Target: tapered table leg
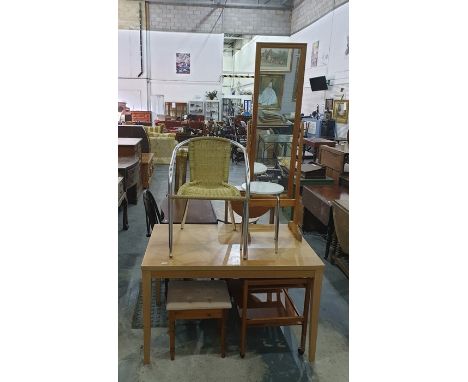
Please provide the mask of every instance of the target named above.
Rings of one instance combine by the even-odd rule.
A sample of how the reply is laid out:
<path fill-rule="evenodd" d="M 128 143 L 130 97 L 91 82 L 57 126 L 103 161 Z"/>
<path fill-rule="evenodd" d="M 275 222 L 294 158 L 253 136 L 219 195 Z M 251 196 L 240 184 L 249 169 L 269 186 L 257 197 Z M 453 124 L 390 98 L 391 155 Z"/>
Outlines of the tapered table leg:
<path fill-rule="evenodd" d="M 311 296 L 311 304 L 309 324 L 309 350 L 308 355 L 310 363 L 315 361 L 316 345 L 318 329 L 318 321 L 320 303 L 320 299 L 322 282 L 323 270 L 317 271 L 315 273 L 312 285 Z"/>
<path fill-rule="evenodd" d="M 144 343 L 144 357 L 143 364 L 150 364 L 150 354 L 151 332 L 151 273 L 147 271 L 142 271 L 142 283 L 143 305 L 142 309 L 143 311 L 143 321 Z"/>

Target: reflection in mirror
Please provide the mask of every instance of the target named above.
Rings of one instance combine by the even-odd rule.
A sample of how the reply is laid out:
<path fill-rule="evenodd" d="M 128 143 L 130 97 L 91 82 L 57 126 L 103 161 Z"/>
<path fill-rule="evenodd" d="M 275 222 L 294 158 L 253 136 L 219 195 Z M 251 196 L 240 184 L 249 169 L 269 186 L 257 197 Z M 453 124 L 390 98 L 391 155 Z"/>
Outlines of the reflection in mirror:
<path fill-rule="evenodd" d="M 261 47 L 258 84 L 256 132 L 256 151 L 255 162 L 266 165 L 269 170 L 270 179 L 266 179 L 267 175 L 263 174 L 266 180 L 280 182 L 287 188 L 287 182 L 281 182 L 281 178 L 288 175 L 281 172 L 288 172 L 290 162 L 294 123 L 296 116 L 296 99 L 298 75 L 298 69 L 300 61 L 301 49 L 274 47 Z"/>

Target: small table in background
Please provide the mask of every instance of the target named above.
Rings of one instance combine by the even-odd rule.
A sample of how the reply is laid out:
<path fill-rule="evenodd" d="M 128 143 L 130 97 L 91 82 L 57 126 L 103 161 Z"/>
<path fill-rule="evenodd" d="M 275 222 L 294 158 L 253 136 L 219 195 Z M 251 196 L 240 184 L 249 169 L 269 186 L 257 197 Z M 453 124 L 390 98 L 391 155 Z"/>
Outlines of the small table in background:
<path fill-rule="evenodd" d="M 302 202 L 303 206 L 324 225 L 327 227 L 327 239 L 325 257 L 327 260 L 329 252 L 334 226 L 333 226 L 332 203 L 333 201 L 344 200 L 349 200 L 349 194 L 347 189 L 338 185 L 325 185 L 321 186 L 303 186 Z"/>
<path fill-rule="evenodd" d="M 304 142 L 303 153 L 304 154 L 306 146 L 310 147 L 314 149 L 315 161 L 319 160 L 318 155 L 320 150 L 319 150 L 322 145 L 333 147 L 335 146 L 336 142 L 334 141 L 322 138 L 304 138 Z"/>

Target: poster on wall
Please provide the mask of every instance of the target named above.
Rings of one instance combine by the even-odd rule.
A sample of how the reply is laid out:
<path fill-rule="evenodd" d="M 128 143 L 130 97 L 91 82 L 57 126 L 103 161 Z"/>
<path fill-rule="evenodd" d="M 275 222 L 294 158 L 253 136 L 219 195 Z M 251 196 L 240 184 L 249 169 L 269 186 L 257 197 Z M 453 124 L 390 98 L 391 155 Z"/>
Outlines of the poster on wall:
<path fill-rule="evenodd" d="M 317 67 L 318 63 L 319 44 L 319 41 L 315 41 L 312 45 L 311 65 L 313 67 Z"/>
<path fill-rule="evenodd" d="M 261 48 L 261 56 L 260 71 L 269 71 L 286 72 L 291 70 L 292 53 L 292 49 L 284 48 Z"/>
<path fill-rule="evenodd" d="M 190 74 L 190 53 L 176 53 L 176 73 L 179 74 Z"/>

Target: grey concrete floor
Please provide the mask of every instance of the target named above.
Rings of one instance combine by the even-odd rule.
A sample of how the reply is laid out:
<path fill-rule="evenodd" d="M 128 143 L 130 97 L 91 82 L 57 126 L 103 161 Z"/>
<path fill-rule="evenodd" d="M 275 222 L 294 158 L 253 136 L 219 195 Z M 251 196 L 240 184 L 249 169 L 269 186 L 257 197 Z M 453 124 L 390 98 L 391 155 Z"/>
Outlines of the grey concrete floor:
<path fill-rule="evenodd" d="M 271 345 L 272 336 L 277 336 L 277 332 L 267 329 L 252 329 L 249 333 L 247 352 L 244 359 L 240 359 L 237 337 L 228 336 L 226 358 L 220 358 L 215 327 L 210 320 L 178 325 L 176 329 L 176 359 L 170 362 L 167 328 L 153 328 L 151 344 L 151 365 L 142 365 L 143 330 L 132 329 L 131 325 L 141 278 L 140 267 L 147 244 L 144 204 L 141 195 L 138 205 L 129 205 L 128 213 L 130 229 L 122 231 L 122 210 L 118 214 L 119 221 L 118 288 L 119 382 L 146 381 L 312 381 L 335 382 L 348 381 L 348 351 L 349 337 L 348 314 L 349 308 L 348 281 L 338 268 L 323 260 L 326 265 L 322 288 L 316 359 L 312 364 L 307 361 L 307 353 L 299 357 L 296 349 L 301 327 L 293 326 L 281 328 L 287 347 L 280 340 L 277 346 Z M 167 193 L 168 165 L 157 165 L 155 169 L 150 189 L 159 205 Z M 317 231 L 303 235 L 322 260 L 325 250 L 325 239 Z M 240 185 L 243 181 L 243 164 L 231 164 L 230 183 Z M 213 202 L 218 218 L 224 220 L 224 202 Z M 292 298 L 300 304 L 303 299 L 303 291 L 292 290 Z M 268 222 L 268 214 L 261 217 L 260 222 Z M 288 220 L 281 214 L 281 224 Z"/>

